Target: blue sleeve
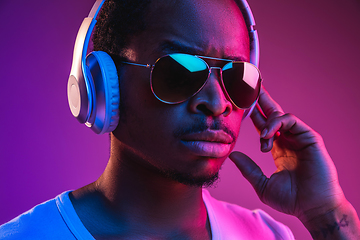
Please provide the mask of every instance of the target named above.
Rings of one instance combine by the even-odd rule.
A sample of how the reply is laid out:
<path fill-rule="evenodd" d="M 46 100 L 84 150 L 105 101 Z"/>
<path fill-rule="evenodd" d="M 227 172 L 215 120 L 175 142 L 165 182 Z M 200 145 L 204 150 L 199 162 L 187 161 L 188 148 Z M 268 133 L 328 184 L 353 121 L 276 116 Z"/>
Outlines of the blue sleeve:
<path fill-rule="evenodd" d="M 5 224 L 0 226 L 0 239 L 12 240 L 13 239 L 55 239 L 70 239 L 68 240 L 76 239 L 70 231 L 61 216 L 59 212 L 54 199 L 43 203 L 36 206 L 30 210 L 22 214 Z"/>

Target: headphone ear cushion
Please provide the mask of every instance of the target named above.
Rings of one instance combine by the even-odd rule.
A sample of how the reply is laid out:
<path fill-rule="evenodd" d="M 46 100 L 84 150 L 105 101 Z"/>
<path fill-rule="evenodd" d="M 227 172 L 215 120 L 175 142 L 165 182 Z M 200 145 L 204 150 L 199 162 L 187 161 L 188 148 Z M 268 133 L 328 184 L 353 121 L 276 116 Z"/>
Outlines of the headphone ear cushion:
<path fill-rule="evenodd" d="M 120 100 L 119 83 L 117 71 L 115 64 L 112 59 L 107 53 L 100 51 L 92 52 L 87 56 L 87 64 L 91 73 L 94 82 L 96 99 L 95 101 L 94 108 L 90 117 L 91 129 L 98 134 L 102 134 L 106 132 L 110 132 L 114 130 L 117 126 L 119 121 L 119 106 Z"/>

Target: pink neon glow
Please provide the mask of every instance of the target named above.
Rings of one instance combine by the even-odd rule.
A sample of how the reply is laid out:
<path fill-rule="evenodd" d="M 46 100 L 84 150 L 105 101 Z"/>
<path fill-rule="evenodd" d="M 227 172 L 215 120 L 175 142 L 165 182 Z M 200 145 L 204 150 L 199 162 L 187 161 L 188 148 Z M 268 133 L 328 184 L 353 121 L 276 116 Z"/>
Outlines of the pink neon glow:
<path fill-rule="evenodd" d="M 109 149 L 107 135 L 98 136 L 79 124 L 71 115 L 66 100 L 66 84 L 71 63 L 74 40 L 80 23 L 87 14 L 93 2 L 84 0 L 44 1 L 35 7 L 32 1 L 21 0 L 0 2 L 1 41 L 0 50 L 2 54 L 0 97 L 1 101 L 0 168 L 0 223 L 7 221 L 37 204 L 54 197 L 63 191 L 78 188 L 95 180 L 102 172 L 105 167 Z M 279 102 L 285 111 L 296 115 L 322 135 L 328 150 L 337 167 L 340 183 L 347 198 L 360 214 L 360 193 L 357 181 L 360 167 L 359 155 L 358 151 L 360 128 L 358 121 L 360 117 L 360 84 L 358 70 L 360 63 L 360 49 L 358 44 L 360 37 L 360 7 L 357 1 L 344 1 L 340 2 L 323 0 L 287 1 L 250 1 L 260 38 L 260 68 L 265 86 L 275 100 Z M 227 161 L 220 173 L 221 181 L 216 189 L 210 189 L 211 194 L 218 199 L 233 202 L 249 209 L 262 208 L 277 220 L 287 224 L 293 231 L 296 239 L 311 239 L 306 230 L 296 218 L 278 213 L 261 203 L 254 191 L 231 162 Z M 275 169 L 270 155 L 259 153 L 259 138 L 249 119 L 242 123 L 239 140 L 234 148 L 249 155 L 261 166 L 266 174 L 271 174 Z M 207 149 L 208 145 L 200 148 Z"/>

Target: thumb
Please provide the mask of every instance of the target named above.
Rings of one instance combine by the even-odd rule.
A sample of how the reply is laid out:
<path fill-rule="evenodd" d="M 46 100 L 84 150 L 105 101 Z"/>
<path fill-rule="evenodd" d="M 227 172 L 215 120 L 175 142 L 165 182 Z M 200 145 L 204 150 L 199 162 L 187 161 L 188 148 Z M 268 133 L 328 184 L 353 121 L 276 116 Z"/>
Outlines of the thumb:
<path fill-rule="evenodd" d="M 269 179 L 264 175 L 260 167 L 250 158 L 246 155 L 240 152 L 232 152 L 229 156 L 229 157 L 235 164 L 245 178 L 253 187 L 260 199 L 261 200 L 262 200 L 263 194 Z"/>

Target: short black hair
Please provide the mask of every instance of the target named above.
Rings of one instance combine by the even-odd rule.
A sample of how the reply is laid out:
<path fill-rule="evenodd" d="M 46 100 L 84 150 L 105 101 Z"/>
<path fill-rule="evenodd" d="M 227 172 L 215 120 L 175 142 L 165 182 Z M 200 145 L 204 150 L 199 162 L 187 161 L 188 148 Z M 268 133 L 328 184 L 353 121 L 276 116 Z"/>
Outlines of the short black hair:
<path fill-rule="evenodd" d="M 146 29 L 146 14 L 152 0 L 106 0 L 103 5 L 99 14 L 92 39 L 94 51 L 104 51 L 114 57 L 121 57 L 121 53 L 128 43 L 129 37 L 142 32 Z M 243 15 L 245 10 L 241 7 L 240 0 L 235 0 Z M 245 20 L 248 31 L 251 31 L 250 27 L 250 23 L 248 19 Z M 253 35 L 250 33 L 250 43 L 253 43 Z M 251 50 L 255 46 L 250 46 Z"/>
<path fill-rule="evenodd" d="M 92 39 L 94 51 L 103 51 L 113 55 L 118 56 L 128 43 L 129 36 L 132 36 L 146 29 L 145 13 L 150 4 L 151 0 L 106 0 L 103 5 L 99 14 Z"/>

